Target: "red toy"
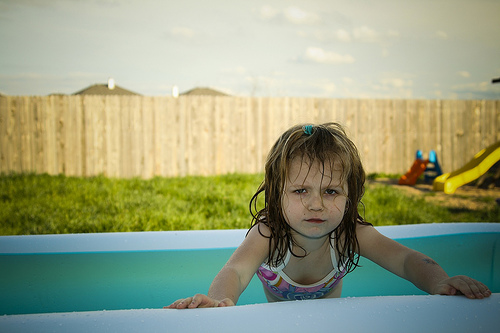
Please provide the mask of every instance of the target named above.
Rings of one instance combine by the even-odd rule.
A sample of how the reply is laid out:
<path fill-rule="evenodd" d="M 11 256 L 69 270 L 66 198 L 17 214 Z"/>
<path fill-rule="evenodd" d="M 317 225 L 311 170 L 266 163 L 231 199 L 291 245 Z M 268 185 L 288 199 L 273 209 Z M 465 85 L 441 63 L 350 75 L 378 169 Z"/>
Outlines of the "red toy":
<path fill-rule="evenodd" d="M 426 169 L 427 165 L 429 162 L 429 160 L 423 160 L 422 155 L 422 151 L 418 150 L 416 155 L 416 159 L 408 172 L 399 179 L 398 184 L 401 185 L 415 185 L 418 178 L 423 174 Z"/>

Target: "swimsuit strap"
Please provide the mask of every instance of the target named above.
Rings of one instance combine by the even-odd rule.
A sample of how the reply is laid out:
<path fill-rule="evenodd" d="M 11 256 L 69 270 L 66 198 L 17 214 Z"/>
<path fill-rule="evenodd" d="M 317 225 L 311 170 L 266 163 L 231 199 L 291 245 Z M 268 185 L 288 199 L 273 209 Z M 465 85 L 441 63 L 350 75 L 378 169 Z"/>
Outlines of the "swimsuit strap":
<path fill-rule="evenodd" d="M 288 264 L 292 254 L 290 248 L 289 248 L 283 261 L 280 265 L 276 267 L 272 267 L 266 264 L 264 266 L 275 271 L 283 271 L 283 270 Z M 335 250 L 334 246 L 331 244 L 329 244 L 330 249 L 330 253 L 332 265 L 335 271 L 339 267 L 336 265 L 338 265 L 336 257 Z"/>
<path fill-rule="evenodd" d="M 330 252 L 332 264 L 334 269 L 337 269 L 337 265 L 338 265 L 336 257 L 335 250 L 334 246 L 331 243 L 330 246 Z"/>
<path fill-rule="evenodd" d="M 283 270 L 287 265 L 280 265 L 279 270 L 276 270 L 277 274 L 282 278 L 290 285 L 301 288 L 314 288 L 319 285 L 326 283 L 334 278 L 338 274 L 343 270 L 339 271 L 336 260 L 335 251 L 334 247 L 329 245 L 330 249 L 330 254 L 333 268 L 328 275 L 327 274 L 324 278 L 317 282 L 309 285 L 303 285 L 298 283 L 289 277 Z M 289 251 L 286 258 L 284 263 L 288 263 L 288 259 L 290 258 L 291 252 Z"/>

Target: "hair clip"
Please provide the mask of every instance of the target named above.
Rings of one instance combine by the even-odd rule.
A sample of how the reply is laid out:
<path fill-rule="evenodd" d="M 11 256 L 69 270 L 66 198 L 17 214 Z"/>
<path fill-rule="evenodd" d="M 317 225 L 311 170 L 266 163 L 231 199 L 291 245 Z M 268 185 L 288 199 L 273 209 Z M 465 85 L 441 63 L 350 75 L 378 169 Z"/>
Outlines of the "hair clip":
<path fill-rule="evenodd" d="M 312 135 L 313 127 L 313 125 L 307 125 L 303 127 L 304 133 L 307 135 Z"/>

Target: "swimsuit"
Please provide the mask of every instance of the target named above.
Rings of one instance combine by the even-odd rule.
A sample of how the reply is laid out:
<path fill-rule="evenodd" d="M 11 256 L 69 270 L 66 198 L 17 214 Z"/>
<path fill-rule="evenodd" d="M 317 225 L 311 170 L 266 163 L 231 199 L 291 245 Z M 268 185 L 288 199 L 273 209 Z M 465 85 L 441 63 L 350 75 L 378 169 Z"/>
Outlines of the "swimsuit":
<path fill-rule="evenodd" d="M 281 300 L 299 300 L 321 298 L 330 292 L 341 280 L 345 274 L 345 270 L 343 267 L 340 271 L 337 266 L 334 247 L 330 246 L 330 254 L 332 262 L 334 268 L 328 275 L 318 282 L 308 285 L 302 285 L 295 282 L 284 273 L 283 269 L 285 268 L 289 261 L 291 254 L 289 249 L 287 253 L 284 262 L 277 267 L 271 267 L 264 263 L 258 268 L 257 275 L 263 285 L 269 292 Z"/>

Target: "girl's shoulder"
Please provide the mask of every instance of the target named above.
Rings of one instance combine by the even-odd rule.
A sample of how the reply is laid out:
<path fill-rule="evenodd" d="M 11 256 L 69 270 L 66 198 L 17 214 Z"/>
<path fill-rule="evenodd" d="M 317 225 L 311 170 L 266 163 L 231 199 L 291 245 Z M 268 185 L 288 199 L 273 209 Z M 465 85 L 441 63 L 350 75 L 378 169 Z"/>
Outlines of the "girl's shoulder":
<path fill-rule="evenodd" d="M 247 238 L 251 239 L 253 244 L 259 244 L 266 252 L 266 264 L 270 266 L 276 267 L 283 261 L 287 254 L 290 249 L 286 243 L 284 246 L 284 240 L 287 237 L 282 237 L 282 239 L 277 239 L 278 236 L 274 234 L 269 226 L 264 222 L 259 222 L 254 224 L 247 234 Z"/>
<path fill-rule="evenodd" d="M 363 242 L 367 239 L 366 238 L 370 239 L 371 238 L 378 233 L 377 231 L 372 224 L 364 222 L 360 222 L 356 223 L 356 237 L 358 241 L 359 242 Z"/>
<path fill-rule="evenodd" d="M 349 240 L 355 240 L 355 238 L 359 232 L 360 230 L 364 230 L 366 228 L 372 227 L 374 226 L 370 223 L 365 221 L 362 217 L 358 216 L 357 220 L 351 225 L 347 227 L 345 225 L 343 228 L 339 228 L 337 229 L 342 231 L 338 232 L 335 233 L 336 239 L 340 241 L 345 241 L 347 237 L 349 242 Z"/>
<path fill-rule="evenodd" d="M 255 224 L 248 230 L 247 237 L 258 238 L 264 238 L 268 240 L 272 237 L 272 233 L 270 229 L 266 224 L 262 222 L 259 222 Z"/>

